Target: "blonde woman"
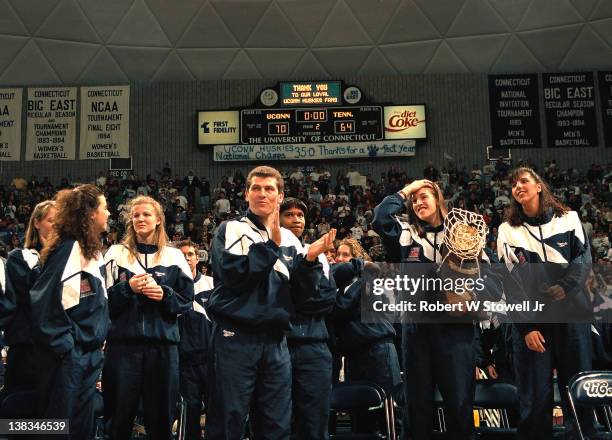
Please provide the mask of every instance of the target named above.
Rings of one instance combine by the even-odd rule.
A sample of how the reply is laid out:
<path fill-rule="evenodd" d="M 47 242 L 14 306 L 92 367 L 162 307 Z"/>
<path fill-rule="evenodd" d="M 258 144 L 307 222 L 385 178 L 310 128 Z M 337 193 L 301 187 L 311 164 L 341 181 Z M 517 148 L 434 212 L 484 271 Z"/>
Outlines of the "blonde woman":
<path fill-rule="evenodd" d="M 108 336 L 103 381 L 106 417 L 110 419 L 110 433 L 112 439 L 129 439 L 139 402 L 142 397 L 146 432 L 150 439 L 171 439 L 171 430 L 179 388 L 178 352 L 179 330 L 176 317 L 192 308 L 194 285 L 190 269 L 180 250 L 168 246 L 163 210 L 158 202 L 148 196 L 138 196 L 128 204 L 125 235 L 121 244 L 110 247 L 105 258 L 112 277 L 108 291 L 111 328 Z"/>
<path fill-rule="evenodd" d="M 52 231 L 55 213 L 54 201 L 47 200 L 36 205 L 31 215 L 25 236 L 24 249 L 16 249 L 10 252 L 6 264 L 5 284 L 3 283 L 4 293 L 0 298 L 0 310 L 1 326 L 4 331 L 5 342 L 10 348 L 8 353 L 4 392 L 8 394 L 17 390 L 32 389 L 36 387 L 37 369 L 34 357 L 31 329 L 30 290 L 39 275 L 39 253 Z"/>

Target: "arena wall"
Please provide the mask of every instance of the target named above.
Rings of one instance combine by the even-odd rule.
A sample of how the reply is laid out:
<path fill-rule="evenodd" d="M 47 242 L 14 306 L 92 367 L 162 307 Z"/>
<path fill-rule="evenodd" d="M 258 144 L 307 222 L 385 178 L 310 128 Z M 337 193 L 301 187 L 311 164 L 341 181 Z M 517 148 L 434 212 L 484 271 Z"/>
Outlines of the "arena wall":
<path fill-rule="evenodd" d="M 160 170 L 165 162 L 169 162 L 174 173 L 183 176 L 191 169 L 215 183 L 225 174 L 239 168 L 245 170 L 253 166 L 256 162 L 226 163 L 213 162 L 212 148 L 197 147 L 195 120 L 197 110 L 251 106 L 257 99 L 261 89 L 274 85 L 274 80 L 241 80 L 162 83 L 151 85 L 132 84 L 131 89 L 130 140 L 135 172 L 140 176 Z M 429 74 L 370 78 L 363 77 L 343 78 L 346 83 L 360 86 L 366 98 L 375 103 L 396 104 L 423 103 L 427 105 L 427 124 L 428 140 L 418 143 L 416 156 L 407 158 L 367 160 L 357 160 L 353 162 L 361 173 L 378 176 L 394 164 L 405 168 L 411 176 L 421 176 L 422 170 L 430 160 L 437 166 L 443 165 L 445 153 L 455 158 L 458 163 L 469 168 L 474 164 L 482 165 L 486 161 L 485 148 L 491 137 L 487 74 Z M 22 162 L 0 162 L 1 182 L 6 183 L 16 176 L 48 176 L 55 184 L 63 176 L 84 180 L 108 169 L 108 160 L 44 161 L 23 162 L 26 130 L 22 130 Z M 555 159 L 561 168 L 574 167 L 585 169 L 593 162 L 604 164 L 611 160 L 611 150 L 604 147 L 602 120 L 598 104 L 597 119 L 600 148 L 559 148 L 515 149 L 512 153 L 514 161 L 520 158 L 529 159 L 541 166 L 546 160 Z M 339 169 L 347 169 L 347 161 L 325 161 L 324 165 L 334 174 Z M 543 138 L 545 134 L 543 105 L 540 101 L 541 123 Z M 277 162 L 281 168 L 292 167 L 291 162 Z M 299 161 L 298 165 L 307 166 L 313 163 Z M 22 123 L 26 121 L 24 112 Z"/>

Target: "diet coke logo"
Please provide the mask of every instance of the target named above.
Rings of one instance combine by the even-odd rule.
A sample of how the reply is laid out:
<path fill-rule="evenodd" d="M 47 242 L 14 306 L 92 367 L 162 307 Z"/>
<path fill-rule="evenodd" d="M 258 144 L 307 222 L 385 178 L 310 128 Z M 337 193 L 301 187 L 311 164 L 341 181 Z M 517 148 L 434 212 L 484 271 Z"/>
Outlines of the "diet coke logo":
<path fill-rule="evenodd" d="M 608 381 L 604 380 L 590 380 L 584 383 L 583 387 L 588 397 L 597 398 L 612 397 L 612 385 Z"/>
<path fill-rule="evenodd" d="M 426 108 L 422 103 L 417 105 L 384 106 L 385 135 L 385 139 L 426 139 Z"/>
<path fill-rule="evenodd" d="M 387 131 L 402 131 L 417 126 L 425 120 L 419 120 L 419 119 L 416 111 L 405 111 L 399 114 L 395 114 L 390 117 L 388 123 Z"/>

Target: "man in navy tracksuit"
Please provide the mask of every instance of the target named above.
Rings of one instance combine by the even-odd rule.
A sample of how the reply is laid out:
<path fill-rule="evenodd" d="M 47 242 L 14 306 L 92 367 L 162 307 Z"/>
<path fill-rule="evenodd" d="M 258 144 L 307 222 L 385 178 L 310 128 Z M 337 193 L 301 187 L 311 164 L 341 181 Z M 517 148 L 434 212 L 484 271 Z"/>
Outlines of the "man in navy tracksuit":
<path fill-rule="evenodd" d="M 292 384 L 293 418 L 291 437 L 300 440 L 324 440 L 328 438 L 328 426 L 331 391 L 332 357 L 327 343 L 328 335 L 324 317 L 333 310 L 337 291 L 329 273 L 329 267 L 325 257 L 322 253 L 319 258 L 324 270 L 319 288 L 313 291 L 311 298 L 300 304 L 296 304 L 295 311 L 291 317 L 291 330 L 286 333 L 292 365 Z M 298 199 L 286 198 L 280 208 L 280 221 L 282 226 L 292 231 L 299 240 L 304 230 L 307 206 Z"/>
<path fill-rule="evenodd" d="M 184 240 L 177 245 L 185 257 L 194 278 L 194 300 L 192 309 L 182 314 L 179 318 L 179 329 L 180 333 L 179 352 L 180 392 L 185 402 L 186 410 L 185 440 L 202 439 L 201 432 L 200 419 L 202 404 L 205 399 L 207 383 L 207 370 L 209 343 L 212 327 L 212 323 L 206 311 L 207 303 L 213 288 L 213 277 L 202 275 L 197 269 L 198 257 L 196 245 L 189 240 Z"/>
<path fill-rule="evenodd" d="M 206 439 L 240 440 L 250 410 L 252 430 L 256 439 L 288 439 L 290 434 L 291 406 L 291 372 L 290 357 L 284 332 L 289 329 L 289 319 L 294 304 L 300 304 L 307 300 L 320 282 L 321 266 L 316 257 L 325 250 L 322 245 L 310 247 L 306 255 L 301 254 L 301 242 L 288 230 L 281 228 L 279 218 L 279 206 L 283 199 L 283 178 L 275 168 L 261 166 L 252 170 L 247 177 L 246 199 L 250 209 L 245 217 L 223 223 L 219 228 L 213 241 L 212 258 L 214 285 L 208 308 L 214 322 L 211 349 L 212 357 L 209 372 L 210 393 L 208 404 Z"/>
<path fill-rule="evenodd" d="M 473 407 L 475 384 L 474 371 L 476 364 L 474 349 L 474 325 L 463 320 L 452 323 L 452 317 L 436 315 L 431 324 L 408 324 L 404 326 L 403 342 L 405 359 L 410 439 L 419 440 L 431 438 L 432 432 L 434 386 L 437 385 L 444 399 L 448 434 L 454 439 L 470 439 L 474 438 Z M 429 263 L 422 265 L 410 265 L 412 277 L 424 270 L 427 277 L 443 261 L 442 248 L 444 232 L 443 217 L 447 211 L 439 188 L 430 181 L 416 181 L 397 193 L 386 197 L 375 209 L 373 228 L 381 237 L 388 256 L 388 261 L 407 263 Z M 493 299 L 498 300 L 501 295 L 501 276 L 493 272 L 490 255 L 483 253 L 481 259 L 481 277 L 485 279 L 485 292 Z M 437 222 L 424 222 L 415 212 L 427 213 L 428 204 L 438 210 Z M 409 222 L 399 218 L 407 199 L 409 207 Z M 422 291 L 418 295 L 436 295 L 439 293 Z M 427 201 L 426 197 L 433 197 L 433 202 Z"/>

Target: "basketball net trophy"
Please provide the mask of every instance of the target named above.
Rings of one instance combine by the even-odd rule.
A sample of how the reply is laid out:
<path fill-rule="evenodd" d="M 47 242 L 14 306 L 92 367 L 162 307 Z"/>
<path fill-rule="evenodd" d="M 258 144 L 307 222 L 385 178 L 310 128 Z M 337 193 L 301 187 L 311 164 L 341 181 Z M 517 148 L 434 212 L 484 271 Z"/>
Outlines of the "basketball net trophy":
<path fill-rule="evenodd" d="M 444 219 L 444 234 L 443 241 L 448 251 L 444 258 L 438 270 L 439 276 L 443 279 L 453 279 L 455 283 L 458 278 L 463 278 L 463 287 L 468 278 L 475 279 L 480 277 L 479 257 L 485 245 L 487 231 L 488 229 L 482 215 L 461 209 L 453 208 Z M 474 291 L 464 288 L 463 294 L 452 291 L 443 290 L 447 304 L 463 303 L 461 311 L 450 311 L 449 315 L 455 317 L 463 317 L 480 320 L 487 319 L 486 312 L 468 310 L 466 304 L 477 299 Z"/>

